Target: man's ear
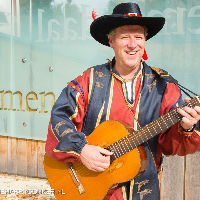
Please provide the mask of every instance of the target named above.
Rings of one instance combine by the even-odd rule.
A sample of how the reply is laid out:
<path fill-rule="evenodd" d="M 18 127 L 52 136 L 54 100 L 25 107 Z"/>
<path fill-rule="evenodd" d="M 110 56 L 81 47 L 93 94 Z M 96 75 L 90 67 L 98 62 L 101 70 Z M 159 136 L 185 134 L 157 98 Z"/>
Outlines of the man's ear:
<path fill-rule="evenodd" d="M 108 41 L 111 48 L 113 48 L 113 42 L 112 38 L 108 35 Z"/>

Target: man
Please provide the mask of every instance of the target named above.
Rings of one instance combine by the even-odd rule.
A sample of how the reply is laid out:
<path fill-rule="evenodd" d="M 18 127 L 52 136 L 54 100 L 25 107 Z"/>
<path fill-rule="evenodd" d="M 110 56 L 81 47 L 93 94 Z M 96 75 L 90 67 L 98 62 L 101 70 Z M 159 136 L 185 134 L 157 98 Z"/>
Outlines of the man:
<path fill-rule="evenodd" d="M 110 165 L 110 158 L 113 153 L 101 147 L 88 144 L 86 137 L 102 122 L 108 120 L 115 120 L 132 127 L 136 130 L 157 119 L 182 103 L 180 89 L 173 83 L 168 82 L 163 78 L 166 73 L 161 70 L 149 67 L 142 59 L 145 49 L 145 41 L 157 34 L 163 27 L 165 20 L 161 17 L 142 17 L 138 4 L 130 3 L 122 3 L 115 7 L 112 15 L 108 15 L 97 18 L 91 25 L 91 35 L 101 44 L 109 46 L 114 50 L 115 56 L 112 61 L 105 64 L 93 67 L 87 70 L 80 76 L 71 82 L 63 90 L 55 104 L 52 110 L 51 120 L 46 145 L 46 153 L 51 157 L 62 162 L 71 162 L 78 161 L 83 163 L 88 169 L 99 172 L 106 170 Z M 177 110 L 183 117 L 181 121 L 143 144 L 147 153 L 148 161 L 148 166 L 145 172 L 141 175 L 128 182 L 122 184 L 108 193 L 106 199 L 115 200 L 120 199 L 128 199 L 159 200 L 160 196 L 157 172 L 160 164 L 161 154 L 170 155 L 184 155 L 195 152 L 200 146 L 200 134 L 199 129 L 194 127 L 200 119 L 200 106 L 195 106 L 194 108 L 186 107 Z"/>

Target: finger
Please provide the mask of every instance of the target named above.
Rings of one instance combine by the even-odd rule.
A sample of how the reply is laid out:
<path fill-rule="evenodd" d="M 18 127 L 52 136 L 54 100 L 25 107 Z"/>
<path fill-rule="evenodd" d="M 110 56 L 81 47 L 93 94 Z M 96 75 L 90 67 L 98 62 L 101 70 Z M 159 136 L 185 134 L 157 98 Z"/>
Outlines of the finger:
<path fill-rule="evenodd" d="M 195 109 L 187 107 L 184 107 L 184 110 L 187 114 L 189 118 L 198 118 L 198 114 Z"/>
<path fill-rule="evenodd" d="M 199 106 L 195 106 L 194 108 L 195 110 L 198 114 L 199 116 L 200 114 L 200 107 Z"/>
<path fill-rule="evenodd" d="M 185 117 L 183 117 L 181 121 L 181 125 L 184 129 L 188 129 L 192 127 L 194 124 L 192 121 Z"/>
<path fill-rule="evenodd" d="M 109 164 L 104 164 L 106 163 L 102 164 L 104 163 L 98 163 L 97 165 L 97 163 L 91 167 L 91 170 L 99 172 L 100 171 L 105 171 L 109 166 Z"/>
<path fill-rule="evenodd" d="M 108 168 L 110 164 L 110 156 L 105 156 L 101 155 L 100 158 L 99 156 L 95 163 L 96 166 L 99 166 L 104 168 Z"/>
<path fill-rule="evenodd" d="M 100 168 L 107 169 L 110 165 L 110 161 L 106 162 L 99 162 L 95 165 L 98 167 L 102 167 Z"/>
<path fill-rule="evenodd" d="M 105 149 L 100 147 L 100 149 L 99 149 L 101 154 L 103 154 L 107 156 L 110 156 L 114 153 L 112 152 L 111 152 Z"/>
<path fill-rule="evenodd" d="M 105 169 L 101 167 L 96 167 L 95 170 L 97 172 L 101 172 L 105 171 Z"/>
<path fill-rule="evenodd" d="M 191 114 L 182 109 L 179 109 L 178 111 L 183 117 L 181 121 L 181 125 L 184 129 L 188 129 L 192 127 L 193 125 L 197 123 L 198 120 L 192 116 L 192 114 Z M 188 108 L 186 110 L 190 109 L 189 110 L 192 108 Z M 193 116 L 194 115 L 195 115 L 194 113 Z"/>
<path fill-rule="evenodd" d="M 194 109 L 187 107 L 182 108 L 184 109 L 178 109 L 179 114 L 183 115 L 181 116 L 184 117 L 188 118 L 188 119 L 193 121 L 196 116 L 197 118 L 197 113 Z"/>
<path fill-rule="evenodd" d="M 184 99 L 185 102 L 189 102 L 191 99 L 187 97 Z"/>
<path fill-rule="evenodd" d="M 186 117 L 187 115 L 187 114 L 183 109 L 179 108 L 178 107 L 177 111 L 182 117 Z"/>

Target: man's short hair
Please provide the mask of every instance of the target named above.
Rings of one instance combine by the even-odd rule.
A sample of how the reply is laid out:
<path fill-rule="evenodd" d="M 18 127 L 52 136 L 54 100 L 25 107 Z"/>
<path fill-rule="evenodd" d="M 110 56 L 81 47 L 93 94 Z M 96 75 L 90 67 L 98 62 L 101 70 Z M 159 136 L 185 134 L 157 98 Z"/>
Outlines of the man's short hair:
<path fill-rule="evenodd" d="M 115 29 L 117 28 L 113 29 L 108 33 L 107 37 L 108 35 L 111 39 L 112 38 L 115 36 L 116 32 L 115 30 L 117 30 Z M 145 39 L 148 34 L 148 30 L 146 26 L 142 26 L 144 29 L 144 33 Z"/>

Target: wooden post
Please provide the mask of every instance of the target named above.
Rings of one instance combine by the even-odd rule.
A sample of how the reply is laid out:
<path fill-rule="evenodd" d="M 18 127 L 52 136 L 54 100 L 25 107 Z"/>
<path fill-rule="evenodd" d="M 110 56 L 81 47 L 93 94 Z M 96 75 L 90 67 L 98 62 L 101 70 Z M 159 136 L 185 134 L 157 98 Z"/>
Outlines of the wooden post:
<path fill-rule="evenodd" d="M 165 157 L 163 163 L 163 171 L 161 185 L 162 185 L 161 196 L 161 200 L 185 200 L 183 199 L 184 195 L 184 189 L 183 185 L 184 181 L 184 157 L 175 156 L 171 156 L 169 157 Z"/>
<path fill-rule="evenodd" d="M 200 198 L 200 151 L 194 154 L 188 155 L 186 157 L 186 162 L 185 179 L 185 200 L 199 200 Z"/>

